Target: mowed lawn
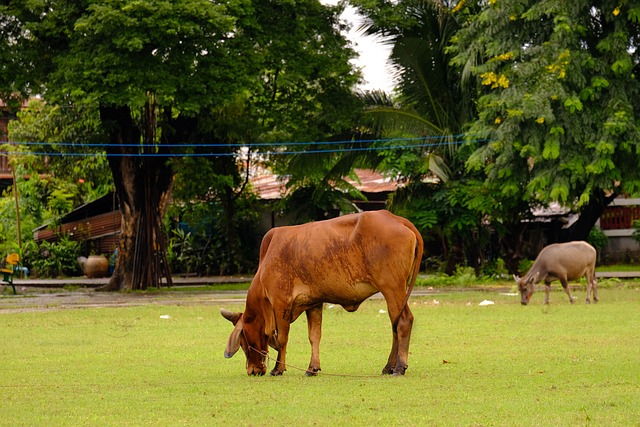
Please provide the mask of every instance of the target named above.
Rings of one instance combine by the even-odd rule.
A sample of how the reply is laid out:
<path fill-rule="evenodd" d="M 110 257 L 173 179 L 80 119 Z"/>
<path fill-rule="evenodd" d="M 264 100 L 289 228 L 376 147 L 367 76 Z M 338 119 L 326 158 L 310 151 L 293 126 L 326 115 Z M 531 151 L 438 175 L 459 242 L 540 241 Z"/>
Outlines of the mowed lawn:
<path fill-rule="evenodd" d="M 306 369 L 310 355 L 304 315 L 292 326 L 288 355 L 289 369 L 283 377 L 247 377 L 243 352 L 224 360 L 223 351 L 232 325 L 219 315 L 219 305 L 171 306 L 154 304 L 138 307 L 81 309 L 0 314 L 0 426 L 28 426 L 120 426 L 235 425 L 260 426 L 313 425 L 502 426 L 640 426 L 640 289 L 600 289 L 600 304 L 584 305 L 584 289 L 573 291 L 580 301 L 572 306 L 563 292 L 553 291 L 549 307 L 542 304 L 545 292 L 535 292 L 530 306 L 522 307 L 517 296 L 477 291 L 443 293 L 436 296 L 412 297 L 410 304 L 415 317 L 407 375 L 397 378 L 378 375 L 386 362 L 391 342 L 391 328 L 383 300 L 368 300 L 355 314 L 325 304 L 321 358 L 323 371 L 319 377 L 308 378 L 297 368 Z M 243 305 L 226 303 L 224 308 L 241 310 Z M 494 301 L 494 305 L 480 306 L 483 300 Z"/>

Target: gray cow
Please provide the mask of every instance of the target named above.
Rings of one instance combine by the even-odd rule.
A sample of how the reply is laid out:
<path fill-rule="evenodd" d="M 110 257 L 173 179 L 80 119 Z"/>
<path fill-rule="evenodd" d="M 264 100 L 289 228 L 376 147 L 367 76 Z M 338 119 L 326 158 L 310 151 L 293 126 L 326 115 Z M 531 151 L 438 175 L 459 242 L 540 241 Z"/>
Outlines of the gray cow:
<path fill-rule="evenodd" d="M 595 274 L 596 251 L 589 243 L 582 241 L 575 241 L 566 243 L 552 244 L 543 248 L 526 275 L 522 278 L 515 275 L 513 276 L 519 288 L 521 295 L 521 304 L 527 305 L 534 291 L 535 284 L 543 280 L 546 287 L 545 304 L 549 304 L 550 285 L 552 281 L 559 280 L 568 296 L 571 303 L 575 303 L 568 285 L 568 280 L 579 280 L 582 276 L 586 277 L 587 287 L 586 303 L 590 303 L 590 295 L 592 291 L 594 303 L 598 301 L 597 292 L 597 282 Z"/>

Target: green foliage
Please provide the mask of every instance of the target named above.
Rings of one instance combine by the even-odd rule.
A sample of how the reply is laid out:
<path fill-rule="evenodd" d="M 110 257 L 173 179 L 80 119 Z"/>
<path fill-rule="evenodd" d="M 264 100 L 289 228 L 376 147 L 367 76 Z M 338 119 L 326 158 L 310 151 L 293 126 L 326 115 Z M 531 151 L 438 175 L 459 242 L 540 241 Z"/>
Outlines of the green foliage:
<path fill-rule="evenodd" d="M 55 242 L 43 241 L 39 246 L 32 242 L 26 245 L 23 256 L 23 264 L 29 266 L 32 274 L 37 277 L 54 277 L 76 276 L 82 273 L 78 260 L 80 253 L 80 243 L 71 239 L 69 235 L 58 235 Z"/>
<path fill-rule="evenodd" d="M 74 206 L 92 201 L 108 193 L 113 187 L 112 177 L 104 151 L 94 146 L 104 142 L 104 136 L 96 110 L 69 105 L 56 106 L 35 98 L 29 101 L 28 106 L 17 114 L 18 120 L 12 120 L 9 124 L 9 139 L 21 143 L 21 150 L 28 156 L 28 174 L 46 177 L 47 181 L 54 180 L 57 187 L 66 186 L 67 197 Z M 20 156 L 20 164 L 24 164 L 24 157 Z M 16 147 L 12 146 L 11 151 L 15 153 Z M 26 153 L 37 153 L 31 156 Z"/>
<path fill-rule="evenodd" d="M 545 204 L 554 201 L 579 209 L 587 206 L 600 191 L 612 190 L 633 193 L 640 183 L 640 176 L 634 154 L 640 147 L 637 124 L 633 119 L 640 109 L 640 85 L 636 79 L 639 51 L 630 47 L 638 34 L 633 6 L 606 0 L 597 2 L 588 1 L 560 2 L 526 0 L 521 2 L 496 1 L 485 4 L 481 12 L 469 20 L 457 35 L 453 45 L 454 63 L 478 77 L 480 97 L 478 118 L 472 122 L 469 130 L 470 138 L 487 137 L 488 141 L 478 146 L 476 153 L 467 163 L 470 168 L 484 171 L 489 182 L 499 182 L 502 188 L 524 188 L 524 199 Z M 552 186 L 546 177 L 553 177 Z"/>
<path fill-rule="evenodd" d="M 208 161 L 201 159 L 188 161 L 192 166 L 191 171 L 196 172 L 202 180 L 211 186 L 207 189 L 198 189 L 196 185 L 191 188 L 188 174 L 178 175 L 174 197 L 174 203 L 170 206 L 165 219 L 165 229 L 169 235 L 168 256 L 173 273 L 193 273 L 201 275 L 223 275 L 253 272 L 257 266 L 259 239 L 257 228 L 260 212 L 260 207 L 255 197 L 248 191 L 234 192 L 233 176 L 220 175 L 207 168 Z M 202 167 L 194 168 L 195 163 Z"/>
<path fill-rule="evenodd" d="M 519 261 L 518 271 L 523 274 L 527 272 L 530 269 L 534 262 L 534 260 L 528 259 L 523 259 Z"/>
<path fill-rule="evenodd" d="M 634 230 L 632 236 L 634 240 L 640 243 L 640 220 L 634 220 L 632 223 L 632 227 Z"/>
<path fill-rule="evenodd" d="M 601 251 L 606 247 L 608 242 L 608 238 L 604 232 L 598 227 L 593 227 L 590 232 L 587 240 L 597 251 Z M 640 232 L 638 235 L 640 239 Z M 635 237 L 635 231 L 634 234 Z"/>
<path fill-rule="evenodd" d="M 0 44 L 13 55 L 2 54 L 0 93 L 43 93 L 48 102 L 74 114 L 100 127 L 95 139 L 109 138 L 109 161 L 121 202 L 134 212 L 140 204 L 153 226 L 161 222 L 153 217 L 157 204 L 146 199 L 143 194 L 157 194 L 160 200 L 168 200 L 174 170 L 191 165 L 188 161 L 165 162 L 156 158 L 133 158 L 139 153 L 208 155 L 211 164 L 204 169 L 207 175 L 191 182 L 195 188 L 180 201 L 207 200 L 210 190 L 219 204 L 208 209 L 216 212 L 220 234 L 213 233 L 207 222 L 193 238 L 203 240 L 212 257 L 216 249 L 225 259 L 214 262 L 201 257 L 201 264 L 224 272 L 244 268 L 237 229 L 249 232 L 249 208 L 235 221 L 234 198 L 250 198 L 242 192 L 237 145 L 262 142 L 264 151 L 275 150 L 267 144 L 294 140 L 325 140 L 331 137 L 351 138 L 352 117 L 359 113 L 359 104 L 352 90 L 360 75 L 349 61 L 355 54 L 340 31 L 342 25 L 337 18 L 345 6 L 326 6 L 315 0 L 272 2 L 233 1 L 222 3 L 205 0 L 118 0 L 67 3 L 9 2 L 2 6 Z M 282 156 L 271 164 L 280 171 L 291 168 L 292 183 L 312 168 L 292 165 L 292 156 Z M 51 206 L 57 213 L 68 208 L 69 188 L 57 188 Z M 353 169 L 354 161 L 334 158 L 329 171 Z M 93 140 L 62 132 L 60 138 L 80 145 Z M 138 234 L 145 248 L 153 248 L 152 233 Z M 315 170 L 327 171 L 323 162 L 311 162 Z M 35 141 L 48 141 L 28 127 Z M 129 248 L 118 255 L 146 253 Z M 132 191 L 154 186 L 150 193 Z M 55 108 L 44 113 L 57 117 Z M 300 151 L 303 147 L 280 148 Z M 125 213 L 124 222 L 132 220 Z"/>

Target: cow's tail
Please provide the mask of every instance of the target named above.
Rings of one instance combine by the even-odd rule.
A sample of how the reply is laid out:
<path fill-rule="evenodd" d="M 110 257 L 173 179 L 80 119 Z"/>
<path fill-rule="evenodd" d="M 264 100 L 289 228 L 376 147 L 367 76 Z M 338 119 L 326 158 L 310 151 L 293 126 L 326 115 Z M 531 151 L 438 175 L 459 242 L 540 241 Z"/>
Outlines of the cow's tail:
<path fill-rule="evenodd" d="M 404 225 L 412 231 L 416 237 L 416 241 L 412 271 L 410 276 L 408 279 L 406 296 L 399 314 L 393 323 L 393 331 L 396 332 L 400 317 L 407 306 L 410 297 L 416 282 L 417 278 L 419 272 L 424 251 L 424 242 L 422 236 L 413 223 L 402 217 Z"/>

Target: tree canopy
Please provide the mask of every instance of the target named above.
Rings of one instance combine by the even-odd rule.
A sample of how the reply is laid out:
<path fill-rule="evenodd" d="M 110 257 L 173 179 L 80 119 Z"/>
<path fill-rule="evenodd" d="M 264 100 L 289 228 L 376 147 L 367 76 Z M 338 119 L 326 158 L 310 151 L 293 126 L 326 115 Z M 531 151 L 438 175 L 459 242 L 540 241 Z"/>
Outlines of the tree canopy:
<path fill-rule="evenodd" d="M 603 194 L 634 194 L 639 190 L 638 153 L 640 146 L 637 118 L 640 107 L 638 72 L 640 53 L 636 48 L 640 34 L 640 3 L 632 2 L 576 0 L 571 2 L 543 1 L 508 1 L 492 0 L 480 12 L 468 20 L 454 41 L 455 62 L 465 73 L 478 77 L 481 94 L 478 101 L 478 117 L 472 122 L 468 132 L 469 138 L 487 142 L 474 142 L 477 148 L 466 164 L 471 169 L 484 171 L 488 184 L 504 198 L 521 198 L 544 206 L 554 202 L 583 211 L 590 205 L 606 203 Z"/>
<path fill-rule="evenodd" d="M 241 144 L 272 143 L 302 138 L 307 141 L 326 137 L 350 126 L 349 118 L 357 106 L 351 90 L 359 78 L 348 60 L 355 55 L 340 32 L 339 7 L 322 6 L 317 0 L 257 2 L 244 1 L 216 2 L 205 0 L 81 0 L 67 1 L 45 0 L 21 1 L 5 0 L 0 6 L 0 39 L 3 63 L 0 93 L 6 100 L 41 93 L 49 103 L 75 109 L 93 109 L 102 127 L 106 152 L 123 215 L 123 232 L 118 254 L 119 259 L 111 286 L 125 289 L 158 285 L 161 275 L 169 279 L 163 254 L 164 243 L 160 231 L 160 220 L 172 191 L 174 168 L 182 165 L 167 158 L 178 155 L 206 155 L 224 177 L 225 193 L 232 197 L 239 180 L 234 155 Z"/>

